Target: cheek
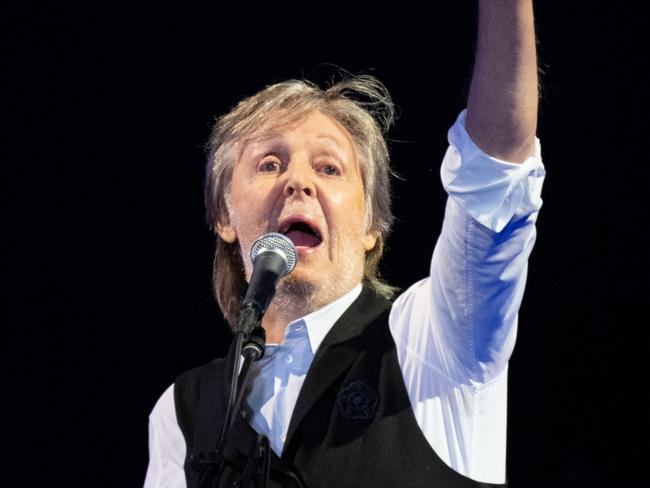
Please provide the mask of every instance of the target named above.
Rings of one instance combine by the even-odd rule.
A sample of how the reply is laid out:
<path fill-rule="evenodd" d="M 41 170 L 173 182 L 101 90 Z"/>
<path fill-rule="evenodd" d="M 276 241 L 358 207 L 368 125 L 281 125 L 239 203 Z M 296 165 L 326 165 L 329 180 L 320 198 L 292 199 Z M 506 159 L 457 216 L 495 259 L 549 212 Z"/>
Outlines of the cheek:
<path fill-rule="evenodd" d="M 365 223 L 366 219 L 365 202 L 364 195 L 361 193 L 359 193 L 346 204 L 346 208 L 348 212 L 349 218 L 358 228 L 359 232 L 365 231 Z"/>
<path fill-rule="evenodd" d="M 233 217 L 233 221 L 241 228 L 246 228 L 253 231 L 258 230 L 264 230 L 271 216 L 277 199 L 277 187 L 271 182 L 258 182 L 250 181 L 240 181 L 238 186 L 231 191 L 230 208 L 230 213 Z"/>
<path fill-rule="evenodd" d="M 329 199 L 333 206 L 335 206 L 344 210 L 351 214 L 361 214 L 364 212 L 365 204 L 365 197 L 362 186 L 355 184 L 351 185 L 346 185 L 329 192 Z"/>
<path fill-rule="evenodd" d="M 324 208 L 324 210 L 336 216 L 336 223 L 340 228 L 336 229 L 338 234 L 353 240 L 358 240 L 360 236 L 365 235 L 366 225 L 366 217 L 364 195 L 358 191 L 342 191 L 331 194 L 328 200 L 329 208 Z"/>

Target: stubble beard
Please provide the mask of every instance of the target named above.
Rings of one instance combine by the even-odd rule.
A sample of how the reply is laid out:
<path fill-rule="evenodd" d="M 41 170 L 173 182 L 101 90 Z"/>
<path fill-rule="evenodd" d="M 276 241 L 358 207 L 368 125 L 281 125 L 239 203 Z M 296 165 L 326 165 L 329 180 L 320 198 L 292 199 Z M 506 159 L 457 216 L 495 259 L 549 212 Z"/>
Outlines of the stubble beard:
<path fill-rule="evenodd" d="M 287 275 L 278 284 L 277 290 L 273 300 L 273 305 L 280 310 L 287 311 L 291 311 L 298 316 L 303 316 L 317 309 L 320 301 L 318 298 L 319 292 L 319 287 L 314 284 L 298 279 L 291 275 Z"/>
<path fill-rule="evenodd" d="M 344 256 L 344 263 L 337 270 L 333 269 L 330 275 L 325 277 L 317 283 L 299 278 L 291 274 L 284 277 L 278 284 L 272 306 L 277 307 L 277 310 L 292 311 L 293 320 L 320 309 L 333 302 L 355 287 L 363 279 L 363 261 L 360 266 L 352 252 Z M 339 276 L 335 275 L 339 270 Z"/>

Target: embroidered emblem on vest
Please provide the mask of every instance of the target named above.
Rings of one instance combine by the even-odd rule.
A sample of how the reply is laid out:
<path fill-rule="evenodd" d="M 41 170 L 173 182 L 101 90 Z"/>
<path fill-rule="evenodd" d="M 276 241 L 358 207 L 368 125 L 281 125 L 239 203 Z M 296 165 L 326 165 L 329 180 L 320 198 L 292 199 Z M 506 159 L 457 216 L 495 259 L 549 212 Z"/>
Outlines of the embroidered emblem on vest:
<path fill-rule="evenodd" d="M 352 420 L 368 420 L 374 416 L 377 408 L 379 397 L 378 392 L 360 380 L 355 380 L 337 393 L 337 403 L 340 413 L 346 418 Z"/>

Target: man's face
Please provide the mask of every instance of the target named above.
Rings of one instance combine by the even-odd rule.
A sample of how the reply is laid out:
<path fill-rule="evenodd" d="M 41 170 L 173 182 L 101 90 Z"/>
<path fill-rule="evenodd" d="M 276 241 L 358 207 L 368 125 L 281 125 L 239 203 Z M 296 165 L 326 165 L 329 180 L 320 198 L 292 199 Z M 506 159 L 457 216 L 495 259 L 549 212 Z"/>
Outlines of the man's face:
<path fill-rule="evenodd" d="M 234 165 L 230 193 L 228 199 L 229 221 L 218 225 L 218 232 L 221 238 L 230 243 L 239 242 L 248 279 L 252 271 L 249 254 L 253 241 L 267 232 L 281 232 L 293 241 L 299 253 L 298 265 L 286 281 L 300 286 L 317 296 L 315 302 L 320 305 L 328 303 L 348 291 L 362 279 L 365 255 L 376 244 L 376 233 L 366 231 L 364 190 L 360 169 L 352 139 L 347 130 L 332 118 L 315 111 L 300 122 L 281 131 L 248 140 L 240 150 L 240 156 Z"/>

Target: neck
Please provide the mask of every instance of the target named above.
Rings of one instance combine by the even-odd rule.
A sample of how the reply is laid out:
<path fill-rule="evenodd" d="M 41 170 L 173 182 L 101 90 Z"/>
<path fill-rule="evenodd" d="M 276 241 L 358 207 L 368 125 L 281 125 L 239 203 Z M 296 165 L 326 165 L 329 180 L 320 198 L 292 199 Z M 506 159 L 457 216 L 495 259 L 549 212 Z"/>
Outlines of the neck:
<path fill-rule="evenodd" d="M 266 339 L 268 343 L 275 344 L 279 344 L 283 343 L 285 330 L 286 326 L 293 321 L 311 312 L 309 311 L 301 312 L 295 309 L 287 309 L 283 310 L 281 306 L 275 305 L 269 307 L 269 308 L 264 316 L 262 325 L 266 333 Z"/>
<path fill-rule="evenodd" d="M 265 330 L 267 338 L 267 342 L 279 344 L 283 343 L 286 325 L 320 308 L 315 302 L 314 297 L 314 293 L 310 293 L 306 290 L 296 289 L 296 287 L 279 286 L 277 291 L 262 320 L 262 324 Z"/>

